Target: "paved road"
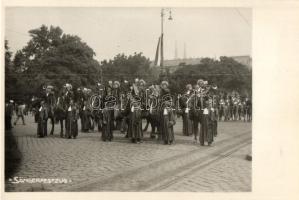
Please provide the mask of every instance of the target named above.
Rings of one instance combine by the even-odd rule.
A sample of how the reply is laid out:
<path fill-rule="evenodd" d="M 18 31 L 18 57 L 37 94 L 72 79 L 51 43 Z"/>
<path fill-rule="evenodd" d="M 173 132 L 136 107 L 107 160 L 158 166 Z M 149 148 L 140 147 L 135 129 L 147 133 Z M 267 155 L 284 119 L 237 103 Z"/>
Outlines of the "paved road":
<path fill-rule="evenodd" d="M 131 144 L 120 132 L 115 132 L 115 138 L 113 142 L 101 142 L 99 132 L 87 133 L 79 133 L 78 139 L 63 139 L 59 137 L 59 125 L 55 126 L 55 135 L 44 138 L 36 138 L 36 125 L 31 117 L 27 117 L 25 126 L 17 125 L 13 131 L 23 157 L 21 165 L 14 176 L 26 178 L 64 178 L 72 181 L 65 184 L 57 183 L 37 183 L 33 184 L 25 183 L 12 184 L 8 182 L 6 186 L 6 191 L 39 191 L 43 190 L 50 191 L 251 191 L 251 162 L 245 160 L 245 155 L 251 152 L 251 123 L 237 122 L 219 122 L 219 135 L 212 147 L 194 145 L 192 136 L 182 136 L 182 122 L 180 118 L 175 128 L 176 145 L 163 145 L 155 140 L 149 139 L 149 134 L 145 134 L 145 142 L 141 144 Z"/>

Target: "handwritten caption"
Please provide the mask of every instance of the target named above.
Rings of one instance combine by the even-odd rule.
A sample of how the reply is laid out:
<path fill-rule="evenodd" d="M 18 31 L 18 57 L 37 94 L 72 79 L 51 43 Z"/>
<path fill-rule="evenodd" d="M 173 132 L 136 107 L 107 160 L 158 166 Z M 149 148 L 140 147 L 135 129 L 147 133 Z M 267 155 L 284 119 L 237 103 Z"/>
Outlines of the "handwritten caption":
<path fill-rule="evenodd" d="M 61 178 L 32 178 L 16 177 L 12 177 L 14 178 L 9 178 L 8 181 L 13 184 L 28 183 L 38 183 L 53 184 L 51 183 L 58 184 L 62 184 L 71 183 L 72 181 L 71 179 Z"/>

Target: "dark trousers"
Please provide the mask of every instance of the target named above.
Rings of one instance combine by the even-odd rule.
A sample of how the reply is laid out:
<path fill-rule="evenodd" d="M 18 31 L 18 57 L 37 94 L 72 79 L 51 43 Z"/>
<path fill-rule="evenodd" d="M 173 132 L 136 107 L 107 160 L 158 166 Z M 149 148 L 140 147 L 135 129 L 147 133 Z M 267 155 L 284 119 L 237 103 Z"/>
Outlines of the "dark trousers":
<path fill-rule="evenodd" d="M 199 130 L 199 125 L 200 125 L 199 121 L 193 121 L 192 125 L 193 129 L 194 137 L 195 141 L 197 139 Z"/>
<path fill-rule="evenodd" d="M 215 121 L 210 122 L 212 123 L 212 132 L 214 137 L 216 137 L 218 133 L 217 130 L 218 123 L 216 119 Z"/>
<path fill-rule="evenodd" d="M 45 120 L 39 120 L 38 122 L 37 133 L 39 137 L 42 137 L 47 136 L 47 121 Z"/>

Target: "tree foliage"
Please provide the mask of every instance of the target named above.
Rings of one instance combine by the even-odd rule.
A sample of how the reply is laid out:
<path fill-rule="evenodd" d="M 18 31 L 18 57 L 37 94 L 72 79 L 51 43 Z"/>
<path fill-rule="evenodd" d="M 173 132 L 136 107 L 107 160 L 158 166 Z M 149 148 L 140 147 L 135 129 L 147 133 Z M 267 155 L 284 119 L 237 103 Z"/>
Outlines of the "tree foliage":
<path fill-rule="evenodd" d="M 49 28 L 43 24 L 41 27 L 29 31 L 31 38 L 26 45 L 22 49 L 17 51 L 14 57 L 13 62 L 15 70 L 14 77 L 8 77 L 11 78 L 16 78 L 17 81 L 14 94 L 25 95 L 32 95 L 38 93 L 43 85 L 47 84 L 51 84 L 59 88 L 67 82 L 72 84 L 74 87 L 95 85 L 99 75 L 100 66 L 98 62 L 94 59 L 95 53 L 92 48 L 91 48 L 77 36 L 63 33 L 62 28 L 51 26 Z"/>
<path fill-rule="evenodd" d="M 179 69 L 169 76 L 170 85 L 172 90 L 177 93 L 184 92 L 186 84 L 196 84 L 196 81 L 201 78 L 209 81 L 209 83 L 217 85 L 220 90 L 225 91 L 231 91 L 235 90 L 244 95 L 251 95 L 251 91 L 252 87 L 251 85 L 252 75 L 251 70 L 247 67 L 238 62 L 231 58 L 227 57 L 220 57 L 220 59 L 216 60 L 209 58 L 203 58 L 200 64 L 196 65 L 186 65 Z"/>
<path fill-rule="evenodd" d="M 150 60 L 141 53 L 135 53 L 132 55 L 119 54 L 110 60 L 103 60 L 100 65 L 94 58 L 95 53 L 91 47 L 81 40 L 78 36 L 64 33 L 61 28 L 52 26 L 48 27 L 44 25 L 40 27 L 29 31 L 31 38 L 23 48 L 17 51 L 12 60 L 12 53 L 9 49 L 8 42 L 5 40 L 5 70 L 6 74 L 5 81 L 6 97 L 10 97 L 16 99 L 30 98 L 34 95 L 38 95 L 43 85 L 50 84 L 60 88 L 67 82 L 72 84 L 76 88 L 81 86 L 85 87 L 94 88 L 97 81 L 101 80 L 105 81 L 112 80 L 116 80 L 121 81 L 125 79 L 131 81 L 136 78 L 142 78 L 149 84 L 158 84 L 164 77 L 159 75 L 160 71 L 160 67 L 150 67 Z M 199 78 L 205 79 L 212 83 L 216 84 L 220 90 L 229 91 L 235 90 L 243 94 L 251 94 L 251 70 L 245 66 L 228 57 L 221 57 L 218 61 L 210 58 L 203 58 L 200 64 L 196 65 L 184 65 L 172 74 L 168 73 L 166 77 L 170 84 L 170 88 L 173 93 L 180 93 L 184 91 L 187 83 L 195 84 Z"/>
<path fill-rule="evenodd" d="M 152 68 L 150 68 L 150 60 L 144 56 L 140 53 L 134 53 L 134 55 L 131 55 L 127 56 L 123 54 L 119 54 L 115 56 L 112 60 L 107 61 L 107 60 L 102 61 L 101 65 L 102 65 L 104 77 L 105 80 L 123 80 L 125 79 L 131 81 L 136 77 L 141 78 L 148 82 L 152 82 L 156 80 L 158 76 L 156 69 Z"/>
<path fill-rule="evenodd" d="M 13 72 L 13 64 L 11 59 L 12 57 L 12 53 L 9 49 L 9 45 L 7 40 L 5 40 L 5 97 L 8 98 L 9 96 L 9 91 L 13 91 L 15 87 L 16 78 L 10 76 Z M 7 98 L 6 100 L 8 100 Z"/>

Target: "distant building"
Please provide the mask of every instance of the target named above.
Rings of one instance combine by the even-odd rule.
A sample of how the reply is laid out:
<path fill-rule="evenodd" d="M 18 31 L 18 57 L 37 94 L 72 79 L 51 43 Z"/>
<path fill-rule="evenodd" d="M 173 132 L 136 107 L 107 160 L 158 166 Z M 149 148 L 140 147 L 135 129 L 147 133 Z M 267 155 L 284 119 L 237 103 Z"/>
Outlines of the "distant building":
<path fill-rule="evenodd" d="M 194 65 L 202 63 L 201 62 L 201 58 L 188 58 L 184 59 L 178 59 L 168 60 L 164 60 L 164 65 L 165 67 L 176 66 L 190 65 Z"/>
<path fill-rule="evenodd" d="M 202 58 L 188 58 L 184 59 L 182 58 L 178 58 L 176 59 L 166 60 L 165 59 L 163 63 L 165 68 L 169 70 L 170 74 L 171 73 L 182 67 L 186 65 L 196 65 L 201 63 Z M 249 55 L 246 55 L 242 56 L 233 56 L 229 57 L 240 63 L 250 68 L 252 67 L 252 60 L 250 56 Z M 150 65 L 152 67 L 154 67 L 154 62 L 152 61 Z"/>
<path fill-rule="evenodd" d="M 195 65 L 200 64 L 201 60 L 201 58 L 188 58 L 184 59 L 178 58 L 179 59 L 165 60 L 164 59 L 163 65 L 164 63 L 164 68 L 166 68 L 171 73 L 172 73 L 182 67 L 186 65 Z M 154 67 L 154 62 L 152 61 L 150 65 L 152 67 Z"/>
<path fill-rule="evenodd" d="M 252 59 L 249 55 L 245 55 L 243 56 L 231 56 L 231 58 L 232 58 L 236 61 L 250 68 L 252 67 Z"/>
<path fill-rule="evenodd" d="M 164 60 L 163 63 L 165 67 L 179 66 L 188 65 L 193 65 L 200 64 L 201 60 L 201 58 L 188 58 L 184 59 L 178 58 L 179 59 Z M 152 60 L 151 65 L 152 66 L 154 66 L 154 62 Z"/>

